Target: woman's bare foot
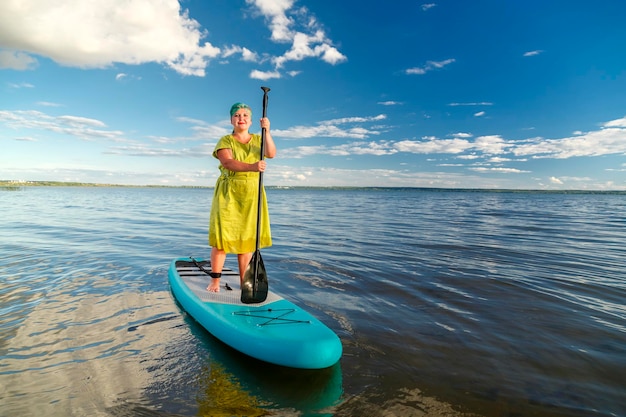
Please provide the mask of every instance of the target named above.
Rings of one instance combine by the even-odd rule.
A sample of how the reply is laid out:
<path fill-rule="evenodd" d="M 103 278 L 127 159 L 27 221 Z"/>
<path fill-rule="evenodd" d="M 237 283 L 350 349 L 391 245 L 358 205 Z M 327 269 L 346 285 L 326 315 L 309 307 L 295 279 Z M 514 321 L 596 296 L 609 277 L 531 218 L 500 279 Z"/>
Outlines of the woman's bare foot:
<path fill-rule="evenodd" d="M 210 285 L 206 289 L 210 292 L 214 292 L 216 293 L 220 291 L 220 279 L 218 278 L 212 278 L 211 281 Z"/>

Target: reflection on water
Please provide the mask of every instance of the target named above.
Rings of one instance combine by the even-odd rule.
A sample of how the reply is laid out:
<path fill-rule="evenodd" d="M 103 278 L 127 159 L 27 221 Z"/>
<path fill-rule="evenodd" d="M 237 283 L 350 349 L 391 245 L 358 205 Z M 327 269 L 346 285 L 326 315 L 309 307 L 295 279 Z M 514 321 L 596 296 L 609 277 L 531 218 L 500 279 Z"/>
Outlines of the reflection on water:
<path fill-rule="evenodd" d="M 227 373 L 221 365 L 217 363 L 212 363 L 208 366 L 203 368 L 200 377 L 201 382 L 200 391 L 198 397 L 199 409 L 198 414 L 202 416 L 229 417 L 227 416 L 242 415 L 254 417 L 268 415 L 267 411 L 259 407 L 259 400 L 244 390 L 241 385 L 232 374 Z"/>
<path fill-rule="evenodd" d="M 3 347 L 2 372 L 3 398 L 2 413 L 7 416 L 28 416 L 32 415 L 71 416 L 97 415 L 123 398 L 138 400 L 142 397 L 141 390 L 154 378 L 141 363 L 164 355 L 163 346 L 160 342 L 162 336 L 157 333 L 139 333 L 126 331 L 127 324 L 152 319 L 171 310 L 169 295 L 165 293 L 139 294 L 120 293 L 105 297 L 89 295 L 78 296 L 61 292 L 50 291 L 46 296 L 46 300 L 39 303 L 28 313 L 20 326 Z M 167 332 L 167 337 L 175 337 L 175 333 Z M 22 401 L 21 398 L 34 400 Z"/>
<path fill-rule="evenodd" d="M 247 406 L 260 408 L 278 415 L 294 415 L 327 416 L 327 411 L 340 403 L 343 392 L 341 367 L 339 363 L 330 368 L 319 370 L 307 370 L 286 368 L 259 361 L 237 352 L 213 337 L 191 318 L 185 315 L 184 323 L 188 326 L 191 333 L 203 343 L 208 350 L 208 354 L 201 367 L 202 370 L 198 376 L 199 407 L 203 409 L 214 407 L 217 411 L 232 404 L 229 398 L 245 397 Z M 224 396 L 211 396 L 220 390 Z M 222 380 L 216 380 L 214 373 L 220 376 Z"/>

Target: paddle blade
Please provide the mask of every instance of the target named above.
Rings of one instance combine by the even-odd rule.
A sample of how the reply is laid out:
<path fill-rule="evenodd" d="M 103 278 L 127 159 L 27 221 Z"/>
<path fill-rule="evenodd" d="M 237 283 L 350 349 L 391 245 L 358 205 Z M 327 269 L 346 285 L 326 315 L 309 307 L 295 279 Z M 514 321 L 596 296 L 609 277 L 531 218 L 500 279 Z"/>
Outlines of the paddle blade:
<path fill-rule="evenodd" d="M 260 251 L 257 250 L 254 254 L 244 274 L 241 290 L 241 302 L 247 304 L 260 303 L 266 300 L 268 292 L 268 283 L 267 274 L 263 262 Z"/>

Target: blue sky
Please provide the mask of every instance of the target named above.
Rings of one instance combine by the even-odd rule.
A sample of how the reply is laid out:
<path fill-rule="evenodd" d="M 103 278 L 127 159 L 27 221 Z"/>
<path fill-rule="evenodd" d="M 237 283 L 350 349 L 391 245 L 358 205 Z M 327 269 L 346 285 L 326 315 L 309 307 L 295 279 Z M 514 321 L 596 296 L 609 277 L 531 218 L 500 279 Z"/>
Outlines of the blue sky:
<path fill-rule="evenodd" d="M 620 0 L 592 2 L 574 0 L 482 1 L 390 1 L 364 2 L 325 0 L 157 0 L 57 1 L 23 0 L 0 3 L 0 179 L 69 181 L 139 185 L 213 185 L 218 174 L 217 161 L 210 155 L 219 137 L 230 132 L 228 109 L 236 100 L 251 104 L 256 121 L 261 116 L 262 86 L 270 86 L 268 113 L 278 150 L 264 177 L 267 186 L 389 186 L 539 189 L 626 190 L 626 3 Z"/>

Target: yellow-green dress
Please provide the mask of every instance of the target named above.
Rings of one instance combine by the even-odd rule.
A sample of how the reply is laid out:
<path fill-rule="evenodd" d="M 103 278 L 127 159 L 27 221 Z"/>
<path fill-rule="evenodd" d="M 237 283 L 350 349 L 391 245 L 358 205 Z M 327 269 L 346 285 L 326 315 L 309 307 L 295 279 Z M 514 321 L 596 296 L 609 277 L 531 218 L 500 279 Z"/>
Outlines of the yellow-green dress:
<path fill-rule="evenodd" d="M 239 254 L 254 252 L 256 248 L 256 238 L 259 176 L 259 172 L 234 172 L 226 169 L 220 164 L 221 175 L 216 182 L 210 215 L 209 228 L 209 245 L 226 252 Z M 254 163 L 259 160 L 260 152 L 261 136 L 257 134 L 251 134 L 251 140 L 246 144 L 242 144 L 231 135 L 226 135 L 219 140 L 213 152 L 213 156 L 217 159 L 217 152 L 221 149 L 231 149 L 234 159 L 248 163 Z M 272 246 L 269 215 L 265 191 L 263 188 L 262 193 L 261 216 L 261 224 L 259 248 Z"/>

